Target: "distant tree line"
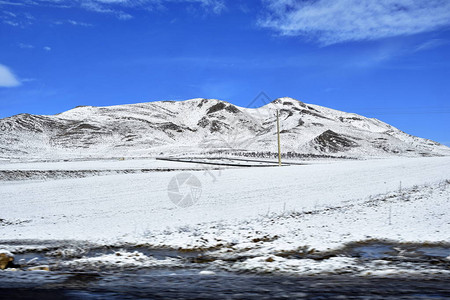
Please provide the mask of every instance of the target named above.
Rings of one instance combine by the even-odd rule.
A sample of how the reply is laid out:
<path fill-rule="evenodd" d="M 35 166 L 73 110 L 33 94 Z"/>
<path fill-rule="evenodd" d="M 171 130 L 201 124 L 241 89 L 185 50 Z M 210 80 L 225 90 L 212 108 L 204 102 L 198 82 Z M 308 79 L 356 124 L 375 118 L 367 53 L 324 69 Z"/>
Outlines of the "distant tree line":
<path fill-rule="evenodd" d="M 259 158 L 273 158 L 275 159 L 279 157 L 277 152 L 266 151 L 262 152 L 258 151 L 240 151 L 218 150 L 208 151 L 202 154 L 214 155 L 214 154 L 234 156 L 242 157 Z M 321 154 L 301 153 L 293 152 L 289 151 L 281 154 L 282 158 L 289 159 L 302 159 L 309 158 L 307 159 L 322 158 L 345 159 L 355 159 L 354 157 L 342 156 L 343 155 L 337 156 Z"/>

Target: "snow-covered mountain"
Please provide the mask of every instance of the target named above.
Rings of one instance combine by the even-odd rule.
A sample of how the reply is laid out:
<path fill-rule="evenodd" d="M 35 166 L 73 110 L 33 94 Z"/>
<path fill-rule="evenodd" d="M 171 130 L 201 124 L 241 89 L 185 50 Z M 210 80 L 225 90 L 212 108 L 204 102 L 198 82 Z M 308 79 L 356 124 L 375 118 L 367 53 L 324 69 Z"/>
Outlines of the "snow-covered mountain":
<path fill-rule="evenodd" d="M 56 115 L 40 115 L 20 114 L 0 120 L 0 157 L 5 158 L 31 159 L 35 158 L 56 159 L 67 159 L 81 157 L 104 157 L 215 154 L 265 155 L 269 156 L 277 151 L 276 136 L 276 109 L 280 114 L 282 151 L 287 156 L 296 157 L 320 155 L 354 157 L 415 156 L 429 156 L 450 155 L 450 148 L 430 140 L 412 136 L 376 119 L 339 111 L 315 105 L 307 104 L 291 98 L 280 98 L 259 108 L 247 108 L 239 107 L 224 101 L 209 99 L 194 99 L 183 101 L 165 101 L 105 107 L 82 106 Z"/>

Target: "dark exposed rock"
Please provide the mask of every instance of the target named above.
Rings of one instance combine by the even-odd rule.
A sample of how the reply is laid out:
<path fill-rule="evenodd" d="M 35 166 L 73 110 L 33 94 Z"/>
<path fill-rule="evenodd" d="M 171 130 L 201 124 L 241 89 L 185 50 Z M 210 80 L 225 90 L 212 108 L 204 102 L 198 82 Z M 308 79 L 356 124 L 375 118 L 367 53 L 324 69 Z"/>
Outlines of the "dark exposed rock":
<path fill-rule="evenodd" d="M 163 130 L 171 130 L 179 132 L 181 132 L 183 131 L 181 127 L 171 122 L 166 122 L 168 123 L 164 123 L 160 125 L 159 124 L 159 128 Z"/>
<path fill-rule="evenodd" d="M 240 112 L 240 110 L 235 106 L 231 104 L 229 105 L 224 109 L 232 113 L 236 113 L 235 114 Z"/>
<path fill-rule="evenodd" d="M 220 102 L 212 106 L 207 110 L 207 114 L 210 114 L 221 110 L 225 108 L 226 106 L 226 104 L 222 102 Z"/>
<path fill-rule="evenodd" d="M 313 140 L 315 144 L 315 148 L 321 151 L 328 152 L 335 152 L 344 151 L 354 147 L 357 147 L 358 145 L 356 142 L 346 137 L 331 130 L 327 130 L 318 136 Z"/>
<path fill-rule="evenodd" d="M 304 102 L 300 101 L 298 101 L 299 106 L 306 108 L 307 106 Z"/>
<path fill-rule="evenodd" d="M 74 129 L 83 129 L 96 130 L 100 130 L 100 128 L 96 126 L 90 124 L 84 123 L 83 123 L 79 125 Z"/>
<path fill-rule="evenodd" d="M 204 128 L 207 127 L 210 123 L 209 119 L 205 116 L 203 117 L 198 121 L 197 125 Z"/>
<path fill-rule="evenodd" d="M 214 119 L 211 123 L 210 131 L 213 133 L 213 132 L 217 132 L 221 130 L 221 129 L 225 127 L 226 124 L 222 122 L 215 120 Z"/>
<path fill-rule="evenodd" d="M 292 116 L 293 114 L 293 112 L 289 109 L 281 109 L 280 112 L 281 115 L 285 115 L 283 114 L 288 115 L 284 118 L 286 119 Z"/>
<path fill-rule="evenodd" d="M 359 120 L 359 121 L 363 120 L 363 119 L 356 117 L 339 117 L 339 119 L 342 123 L 343 122 L 347 120 Z"/>
<path fill-rule="evenodd" d="M 301 112 L 302 114 L 306 114 L 320 118 L 326 119 L 330 119 L 318 113 L 308 110 L 304 109 L 305 110 L 301 110 Z"/>
<path fill-rule="evenodd" d="M 198 105 L 196 106 L 200 108 L 206 103 L 207 103 L 208 100 L 206 99 L 202 99 Z"/>

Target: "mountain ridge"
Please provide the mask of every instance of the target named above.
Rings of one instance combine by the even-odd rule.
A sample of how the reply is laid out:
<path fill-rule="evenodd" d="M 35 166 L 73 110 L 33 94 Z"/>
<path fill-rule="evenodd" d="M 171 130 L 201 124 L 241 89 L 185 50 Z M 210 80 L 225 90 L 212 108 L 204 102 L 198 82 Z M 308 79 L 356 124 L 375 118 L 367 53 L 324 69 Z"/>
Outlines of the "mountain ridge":
<path fill-rule="evenodd" d="M 22 114 L 0 119 L 0 157 L 7 159 L 20 159 L 84 157 L 182 155 L 197 154 L 232 154 L 265 153 L 269 156 L 276 151 L 276 143 L 275 110 L 280 112 L 282 151 L 286 156 L 316 155 L 361 158 L 399 156 L 435 156 L 450 155 L 450 148 L 433 141 L 413 136 L 377 119 L 340 111 L 312 104 L 308 104 L 289 97 L 283 97 L 256 108 L 249 108 L 238 106 L 226 101 L 215 99 L 197 98 L 181 101 L 161 101 L 109 106 L 78 106 L 70 110 L 53 115 L 42 115 Z"/>

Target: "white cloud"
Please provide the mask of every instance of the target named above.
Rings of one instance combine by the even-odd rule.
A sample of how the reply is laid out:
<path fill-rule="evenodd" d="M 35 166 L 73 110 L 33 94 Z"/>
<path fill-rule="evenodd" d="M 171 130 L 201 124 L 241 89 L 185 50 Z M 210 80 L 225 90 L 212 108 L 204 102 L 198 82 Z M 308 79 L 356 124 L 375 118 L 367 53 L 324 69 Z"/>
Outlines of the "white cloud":
<path fill-rule="evenodd" d="M 1 64 L 0 65 L 0 87 L 15 87 L 21 85 L 21 83 L 20 82 L 9 68 Z"/>
<path fill-rule="evenodd" d="M 23 49 L 33 49 L 34 47 L 34 46 L 29 44 L 19 43 L 18 46 Z"/>
<path fill-rule="evenodd" d="M 127 13 L 121 12 L 117 14 L 117 17 L 121 20 L 128 20 L 133 18 L 133 16 Z"/>
<path fill-rule="evenodd" d="M 47 46 L 46 46 L 42 48 L 46 51 L 51 51 L 52 50 L 51 47 Z"/>
<path fill-rule="evenodd" d="M 226 6 L 224 2 L 225 1 L 213 0 L 193 0 L 190 2 L 196 2 L 200 3 L 203 7 L 212 11 L 213 13 L 218 14 L 219 14 L 226 10 Z"/>
<path fill-rule="evenodd" d="M 72 20 L 67 20 L 67 23 L 75 26 L 79 26 L 88 27 L 92 26 L 92 24 L 78 21 Z"/>
<path fill-rule="evenodd" d="M 410 35 L 435 30 L 442 27 L 450 25 L 450 0 L 444 0 L 323 0 L 307 0 L 303 1 L 289 0 L 263 0 L 267 10 L 267 15 L 258 21 L 260 26 L 273 29 L 283 35 L 292 36 L 301 36 L 315 40 L 324 45 L 328 45 L 347 41 L 372 40 L 403 35 Z"/>
<path fill-rule="evenodd" d="M 0 5 L 6 5 L 21 6 L 22 6 L 26 4 L 22 2 L 26 2 L 26 1 L 21 2 L 19 1 L 14 2 L 10 1 L 6 1 L 0 0 Z"/>
<path fill-rule="evenodd" d="M 17 14 L 14 13 L 9 11 L 3 11 L 4 14 L 14 18 L 17 17 Z"/>
<path fill-rule="evenodd" d="M 3 20 L 3 24 L 5 24 L 16 27 L 20 25 L 19 23 L 14 21 L 8 20 Z"/>
<path fill-rule="evenodd" d="M 0 17 L 1 23 L 16 27 L 21 26 L 27 25 L 31 24 L 32 16 L 27 13 L 19 13 L 15 12 L 15 13 L 5 10 L 1 13 L 1 10 L 0 12 Z M 2 7 L 2 5 L 13 5 L 5 2 L 0 0 L 0 7 Z"/>
<path fill-rule="evenodd" d="M 69 19 L 67 20 L 57 20 L 52 22 L 52 24 L 57 25 L 63 25 L 67 24 L 75 26 L 88 27 L 94 26 L 93 25 L 93 24 L 80 21 L 72 20 L 73 19 Z"/>

